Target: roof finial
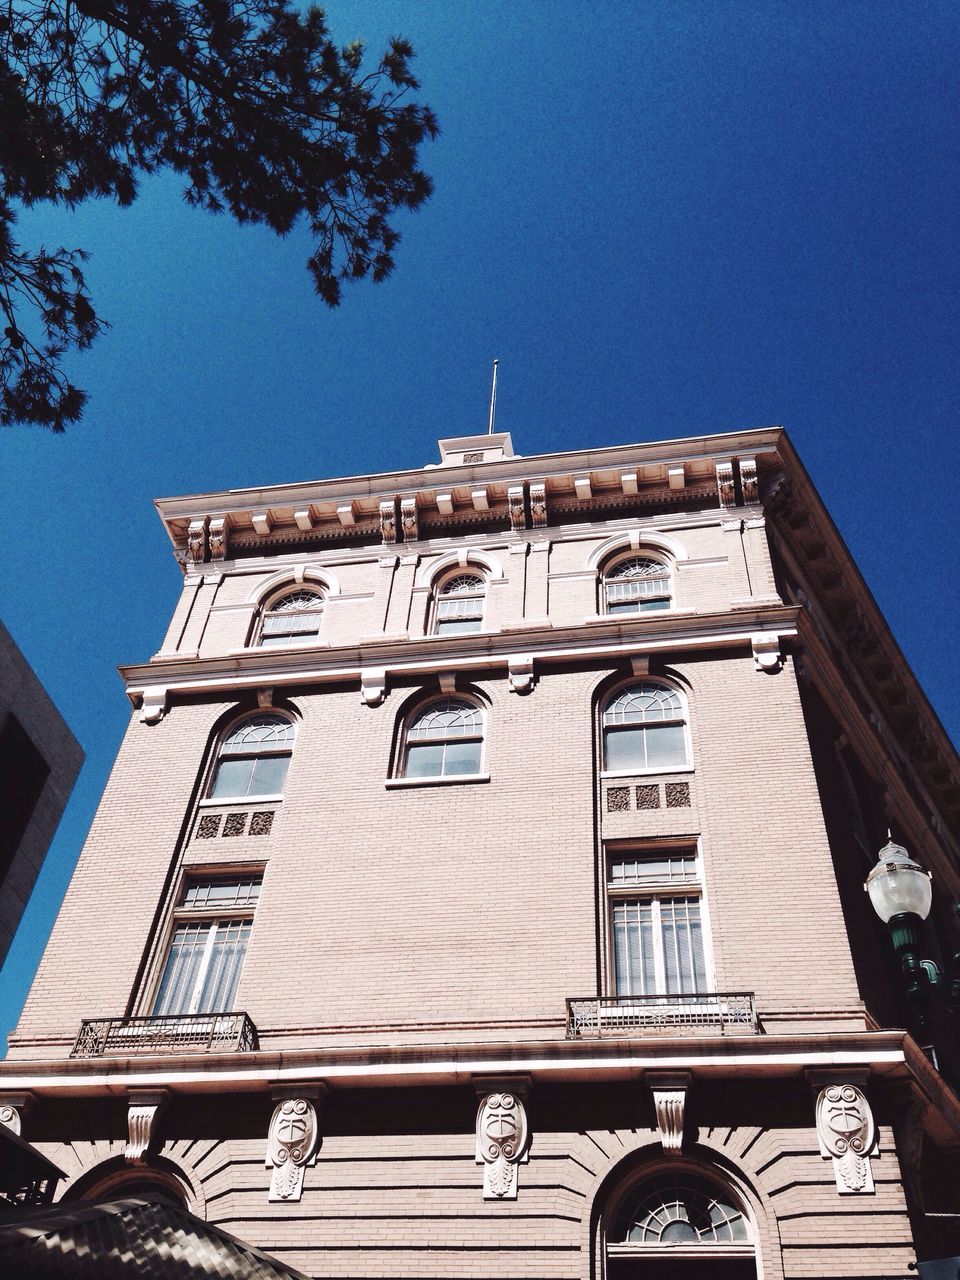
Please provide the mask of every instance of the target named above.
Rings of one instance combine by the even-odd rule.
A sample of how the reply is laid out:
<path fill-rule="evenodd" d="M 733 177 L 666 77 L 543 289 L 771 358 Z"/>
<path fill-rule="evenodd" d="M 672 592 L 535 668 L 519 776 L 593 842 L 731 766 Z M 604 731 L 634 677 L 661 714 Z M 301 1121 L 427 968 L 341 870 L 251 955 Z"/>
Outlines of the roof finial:
<path fill-rule="evenodd" d="M 498 365 L 499 361 L 495 358 L 493 362 L 492 382 L 489 413 L 488 430 L 489 435 L 494 434 L 494 429 L 496 398 L 497 378 Z"/>

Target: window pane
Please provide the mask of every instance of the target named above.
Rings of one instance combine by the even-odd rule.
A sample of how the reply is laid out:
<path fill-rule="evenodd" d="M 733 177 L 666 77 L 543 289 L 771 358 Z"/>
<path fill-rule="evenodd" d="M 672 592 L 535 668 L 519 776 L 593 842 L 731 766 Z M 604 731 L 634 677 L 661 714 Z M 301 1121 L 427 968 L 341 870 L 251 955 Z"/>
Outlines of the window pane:
<path fill-rule="evenodd" d="M 178 925 L 171 940 L 170 949 L 153 1010 L 154 1015 L 187 1013 L 196 983 L 212 923 Z"/>
<path fill-rule="evenodd" d="M 454 634 L 475 633 L 481 631 L 481 618 L 450 619 L 438 618 L 436 625 L 436 634 Z"/>
<path fill-rule="evenodd" d="M 604 766 L 606 770 L 620 772 L 639 771 L 646 768 L 645 728 L 625 728 L 606 731 L 605 736 L 606 749 Z"/>
<path fill-rule="evenodd" d="M 286 775 L 291 758 L 285 754 L 281 756 L 263 757 L 252 762 L 253 768 L 248 795 L 265 795 L 282 794 Z"/>
<path fill-rule="evenodd" d="M 654 768 L 681 766 L 687 763 L 686 744 L 683 725 L 650 725 L 645 728 L 646 739 L 647 767 Z"/>
<path fill-rule="evenodd" d="M 232 1009 L 236 990 L 239 980 L 251 927 L 250 921 L 220 922 L 217 926 L 217 933 L 210 953 L 197 1011 L 201 1013 L 225 1012 Z"/>
<path fill-rule="evenodd" d="M 432 777 L 441 776 L 444 745 L 437 743 L 415 743 L 408 746 L 406 763 L 405 776 L 410 777 Z"/>
<path fill-rule="evenodd" d="M 481 754 L 481 742 L 453 742 L 445 744 L 443 766 L 442 771 L 444 775 L 474 774 L 480 772 Z"/>
<path fill-rule="evenodd" d="M 699 901 L 695 899 L 668 899 L 661 902 L 661 911 L 666 989 L 670 993 L 691 993 L 702 990 L 705 984 L 705 969 L 703 957 Z"/>
<path fill-rule="evenodd" d="M 218 762 L 210 795 L 215 798 L 224 798 L 241 797 L 247 794 L 251 776 L 256 761 L 252 759 L 226 759 Z"/>
<path fill-rule="evenodd" d="M 254 906 L 258 900 L 261 885 L 259 880 L 226 880 L 222 881 L 199 881 L 188 884 L 183 899 L 183 907 L 200 909 L 209 908 Z"/>
<path fill-rule="evenodd" d="M 644 995 L 654 992 L 654 948 L 652 904 L 648 902 L 621 902 L 615 904 L 613 911 L 614 933 L 614 952 L 616 989 L 617 995 Z"/>
<path fill-rule="evenodd" d="M 696 879 L 696 856 L 692 853 L 664 851 L 657 853 L 619 857 L 610 861 L 609 881 L 610 885 L 629 885 L 660 884 L 672 881 L 684 882 Z"/>

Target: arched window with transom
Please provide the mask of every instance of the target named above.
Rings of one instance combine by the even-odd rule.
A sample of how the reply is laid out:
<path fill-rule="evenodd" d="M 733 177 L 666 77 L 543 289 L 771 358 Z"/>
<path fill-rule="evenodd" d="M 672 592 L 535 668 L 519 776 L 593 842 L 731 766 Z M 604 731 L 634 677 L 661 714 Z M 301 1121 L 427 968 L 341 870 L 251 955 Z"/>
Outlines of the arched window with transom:
<path fill-rule="evenodd" d="M 602 713 L 603 771 L 614 773 L 638 773 L 687 768 L 691 764 L 684 697 L 675 688 L 651 682 L 638 682 L 616 691 L 607 701 Z"/>
<path fill-rule="evenodd" d="M 459 570 L 440 580 L 435 589 L 433 613 L 433 632 L 438 635 L 451 635 L 480 632 L 482 626 L 484 603 L 486 592 L 486 578 L 482 573 L 471 570 Z"/>
<path fill-rule="evenodd" d="M 313 587 L 297 587 L 288 589 L 270 599 L 262 613 L 258 642 L 261 647 L 274 647 L 308 642 L 318 636 L 324 608 L 324 596 L 321 590 Z"/>
<path fill-rule="evenodd" d="M 430 702 L 416 709 L 408 720 L 404 736 L 401 775 L 406 778 L 420 779 L 476 775 L 482 771 L 484 731 L 484 711 L 474 702 L 466 698 L 449 697 Z"/>
<path fill-rule="evenodd" d="M 295 740 L 295 726 L 289 719 L 275 712 L 255 714 L 234 724 L 221 741 L 208 793 L 210 798 L 226 800 L 237 798 L 248 799 L 281 795 Z"/>
<path fill-rule="evenodd" d="M 731 1191 L 696 1172 L 682 1168 L 657 1174 L 633 1183 L 622 1196 L 615 1197 L 605 1227 L 605 1248 L 609 1280 L 630 1280 L 634 1277 L 675 1278 L 700 1276 L 706 1272 L 723 1280 L 756 1280 L 756 1251 L 751 1224 Z"/>
<path fill-rule="evenodd" d="M 646 554 L 635 554 L 616 559 L 607 566 L 603 573 L 602 590 L 604 611 L 610 615 L 632 614 L 666 610 L 672 606 L 672 580 L 670 568 L 661 560 Z"/>

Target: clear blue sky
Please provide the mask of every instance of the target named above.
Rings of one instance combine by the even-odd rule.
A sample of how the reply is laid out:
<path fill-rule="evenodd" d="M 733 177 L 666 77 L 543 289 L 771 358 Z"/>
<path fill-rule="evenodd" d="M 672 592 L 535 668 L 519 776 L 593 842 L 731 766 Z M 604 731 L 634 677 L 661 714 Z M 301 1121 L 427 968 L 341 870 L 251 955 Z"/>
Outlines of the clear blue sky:
<path fill-rule="evenodd" d="M 331 313 L 311 294 L 304 232 L 281 240 L 186 208 L 171 176 L 149 181 L 131 210 L 91 204 L 73 215 L 38 209 L 21 221 L 24 239 L 89 248 L 92 293 L 113 328 L 72 369 L 92 397 L 84 420 L 62 438 L 23 428 L 0 432 L 2 571 L 0 613 L 87 752 L 87 762 L 0 980 L 0 1031 L 14 1023 L 130 713 L 115 667 L 157 651 L 181 580 L 151 501 L 154 496 L 387 469 L 435 461 L 437 437 L 484 428 L 491 358 L 502 360 L 497 421 L 523 453 L 705 433 L 772 423 L 785 423 L 914 669 L 955 741 L 960 725 L 954 643 L 957 629 L 958 322 L 958 65 L 960 12 L 954 0 L 762 0 L 655 0 L 587 5 L 544 0 L 420 0 L 416 3 L 329 0 L 329 24 L 342 43 L 361 35 L 376 52 L 395 31 L 413 40 L 425 98 L 437 110 L 444 133 L 424 154 L 437 194 L 421 213 L 405 218 L 396 274 L 386 285 L 348 288 L 341 310 Z"/>

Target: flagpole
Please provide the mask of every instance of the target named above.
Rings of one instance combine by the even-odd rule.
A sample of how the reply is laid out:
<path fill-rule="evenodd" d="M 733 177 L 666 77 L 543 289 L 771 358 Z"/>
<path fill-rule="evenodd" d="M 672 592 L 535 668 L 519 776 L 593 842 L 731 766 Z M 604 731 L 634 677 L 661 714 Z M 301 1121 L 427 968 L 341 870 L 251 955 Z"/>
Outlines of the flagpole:
<path fill-rule="evenodd" d="M 493 363 L 492 382 L 489 413 L 488 430 L 489 436 L 494 433 L 495 410 L 496 404 L 497 374 L 498 370 L 498 359 L 494 359 Z"/>

